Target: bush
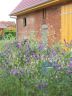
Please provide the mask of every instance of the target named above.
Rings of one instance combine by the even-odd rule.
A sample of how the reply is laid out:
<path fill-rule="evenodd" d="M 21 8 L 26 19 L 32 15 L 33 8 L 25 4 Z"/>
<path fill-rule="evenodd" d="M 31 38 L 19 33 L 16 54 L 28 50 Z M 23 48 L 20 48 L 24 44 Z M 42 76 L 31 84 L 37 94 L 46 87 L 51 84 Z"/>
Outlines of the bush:
<path fill-rule="evenodd" d="M 16 37 L 16 30 L 14 29 L 15 30 L 4 29 L 4 36 L 5 38 L 9 37 L 8 39 L 10 39 L 10 37 L 15 37 Z"/>
<path fill-rule="evenodd" d="M 64 47 L 59 44 L 54 45 L 52 48 L 48 47 L 47 47 L 43 44 L 37 44 L 37 42 L 35 43 L 27 41 L 29 40 L 25 40 L 22 42 L 15 42 L 5 46 L 5 50 L 0 53 L 0 69 L 1 67 L 0 74 L 0 95 L 3 96 L 72 96 L 72 76 L 72 52 L 69 50 L 65 50 Z M 34 43 L 34 47 L 33 45 Z"/>

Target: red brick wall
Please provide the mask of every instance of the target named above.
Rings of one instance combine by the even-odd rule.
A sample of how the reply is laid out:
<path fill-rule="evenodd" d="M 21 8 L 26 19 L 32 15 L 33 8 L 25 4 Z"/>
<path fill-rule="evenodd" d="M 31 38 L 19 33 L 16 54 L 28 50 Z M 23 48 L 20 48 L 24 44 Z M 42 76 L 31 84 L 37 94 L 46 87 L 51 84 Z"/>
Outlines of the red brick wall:
<path fill-rule="evenodd" d="M 59 6 L 55 6 L 57 7 L 47 8 L 46 9 L 46 17 L 43 21 L 43 10 L 36 11 L 25 15 L 19 16 L 17 18 L 17 34 L 18 40 L 22 40 L 24 37 L 29 39 L 32 35 L 32 38 L 34 36 L 38 42 L 41 42 L 42 40 L 41 31 L 41 27 L 44 22 L 48 27 L 48 43 L 51 44 L 55 41 L 61 40 L 60 39 L 60 29 L 61 25 L 60 27 L 61 22 L 60 24 L 61 18 L 60 14 L 61 12 L 60 13 L 61 10 Z M 27 19 L 27 26 L 23 26 L 23 18 L 26 17 Z M 31 33 L 34 32 L 35 36 Z"/>
<path fill-rule="evenodd" d="M 61 7 L 59 6 L 57 6 L 52 8 L 48 10 L 47 11 L 47 15 L 46 22 L 48 25 L 49 33 L 48 38 L 49 44 L 56 42 L 58 42 L 60 39 L 60 35 L 61 21 Z"/>

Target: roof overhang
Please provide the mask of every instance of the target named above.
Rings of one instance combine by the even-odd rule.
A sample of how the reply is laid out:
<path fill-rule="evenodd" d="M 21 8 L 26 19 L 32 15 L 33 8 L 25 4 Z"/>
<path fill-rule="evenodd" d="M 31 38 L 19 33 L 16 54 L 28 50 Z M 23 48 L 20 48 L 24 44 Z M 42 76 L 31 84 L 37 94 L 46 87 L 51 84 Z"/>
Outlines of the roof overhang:
<path fill-rule="evenodd" d="M 44 3 L 33 7 L 31 8 L 25 9 L 27 10 L 22 10 L 22 11 L 10 14 L 10 16 L 17 16 L 31 12 L 42 8 L 48 7 L 59 4 L 69 2 L 67 1 L 72 1 L 70 0 L 51 0 L 49 1 Z"/>

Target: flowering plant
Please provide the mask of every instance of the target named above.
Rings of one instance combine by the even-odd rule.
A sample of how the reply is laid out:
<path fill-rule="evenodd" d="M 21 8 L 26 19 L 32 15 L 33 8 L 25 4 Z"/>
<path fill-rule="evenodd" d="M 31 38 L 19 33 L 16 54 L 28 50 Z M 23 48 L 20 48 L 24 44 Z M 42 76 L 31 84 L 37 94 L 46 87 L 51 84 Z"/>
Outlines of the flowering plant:
<path fill-rule="evenodd" d="M 0 88 L 0 95 L 3 96 L 72 96 L 72 76 L 72 54 L 71 50 L 65 50 L 65 49 L 61 44 L 57 44 L 50 48 L 51 47 L 45 46 L 45 45 L 41 43 L 39 45 L 36 41 L 36 43 L 31 41 L 25 40 L 21 42 L 15 42 L 5 46 L 5 50 L 1 52 L 0 53 Z M 34 46 L 32 45 L 34 44 Z"/>

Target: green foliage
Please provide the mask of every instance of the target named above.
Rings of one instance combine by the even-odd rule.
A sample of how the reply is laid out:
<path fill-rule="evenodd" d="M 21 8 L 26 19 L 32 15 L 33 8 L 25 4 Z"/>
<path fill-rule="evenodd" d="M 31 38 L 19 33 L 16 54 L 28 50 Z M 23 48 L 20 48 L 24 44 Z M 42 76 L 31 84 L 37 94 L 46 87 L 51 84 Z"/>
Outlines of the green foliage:
<path fill-rule="evenodd" d="M 14 30 L 4 29 L 4 36 L 1 36 L 1 39 L 7 39 L 8 40 L 16 37 L 16 30 Z"/>
<path fill-rule="evenodd" d="M 11 29 L 13 30 L 5 29 L 3 30 L 4 34 L 5 35 L 0 35 L 0 40 L 7 39 L 8 39 L 8 40 L 16 37 L 16 30 L 14 29 L 15 30 Z"/>
<path fill-rule="evenodd" d="M 1 36 L 3 35 L 0 35 L 0 39 L 1 41 L 3 37 Z"/>
<path fill-rule="evenodd" d="M 4 39 L 11 40 L 9 39 L 15 38 L 16 34 L 17 33 L 9 33 L 9 32 L 5 34 L 3 38 Z"/>

